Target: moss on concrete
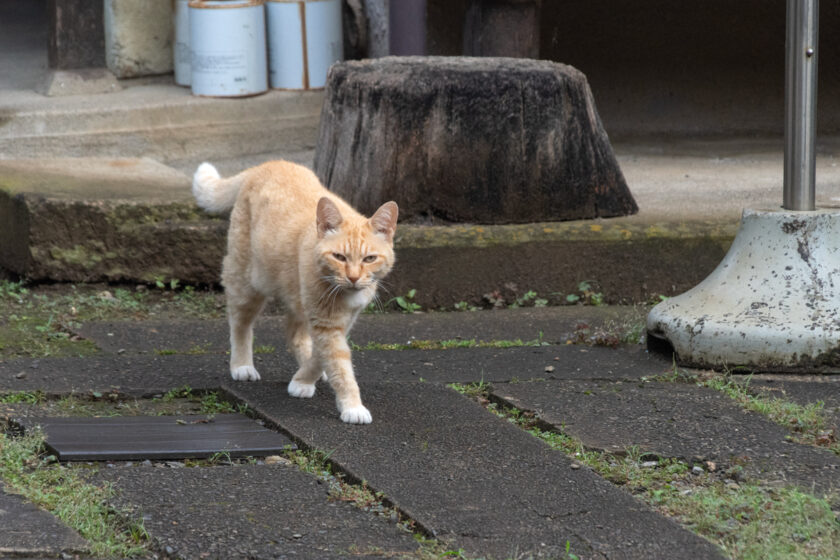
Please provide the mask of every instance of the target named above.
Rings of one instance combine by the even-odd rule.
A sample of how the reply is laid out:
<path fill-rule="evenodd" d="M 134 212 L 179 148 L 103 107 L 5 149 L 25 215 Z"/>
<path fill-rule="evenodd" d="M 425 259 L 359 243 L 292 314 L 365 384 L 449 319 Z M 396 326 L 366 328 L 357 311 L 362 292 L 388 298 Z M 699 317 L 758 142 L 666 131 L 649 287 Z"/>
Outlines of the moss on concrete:
<path fill-rule="evenodd" d="M 463 225 L 433 226 L 399 225 L 395 241 L 397 248 L 477 247 L 512 246 L 524 243 L 542 242 L 547 243 L 576 241 L 619 242 L 630 242 L 657 239 L 694 239 L 698 238 L 719 239 L 727 248 L 737 230 L 737 223 L 726 223 L 713 221 L 703 222 L 665 222 L 649 223 L 641 217 L 634 217 L 592 221 L 588 220 L 509 225 Z"/>

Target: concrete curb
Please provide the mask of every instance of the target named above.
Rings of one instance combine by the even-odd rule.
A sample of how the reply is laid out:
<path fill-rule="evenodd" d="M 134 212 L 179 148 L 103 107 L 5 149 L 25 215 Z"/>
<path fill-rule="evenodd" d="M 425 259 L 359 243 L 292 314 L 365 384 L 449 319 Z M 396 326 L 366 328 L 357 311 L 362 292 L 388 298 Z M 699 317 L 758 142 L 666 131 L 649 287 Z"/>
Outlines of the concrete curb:
<path fill-rule="evenodd" d="M 34 281 L 86 282 L 97 281 L 150 283 L 159 278 L 176 278 L 183 283 L 217 284 L 226 242 L 227 219 L 204 214 L 190 200 L 188 177 L 151 160 L 115 160 L 82 158 L 74 160 L 28 160 L 0 161 L 0 232 L 7 241 L 0 245 L 0 267 Z M 732 241 L 737 223 L 724 219 L 681 220 L 649 219 L 639 215 L 615 219 L 490 226 L 473 225 L 429 226 L 400 224 L 396 240 L 399 263 L 388 281 L 386 298 L 416 289 L 415 301 L 426 308 L 449 307 L 460 301 L 480 303 L 484 294 L 496 292 L 511 302 L 529 290 L 560 300 L 577 291 L 580 282 L 587 281 L 610 302 L 642 302 L 661 294 L 673 294 L 692 287 L 716 267 Z M 117 165 L 132 171 L 122 175 L 108 171 Z"/>

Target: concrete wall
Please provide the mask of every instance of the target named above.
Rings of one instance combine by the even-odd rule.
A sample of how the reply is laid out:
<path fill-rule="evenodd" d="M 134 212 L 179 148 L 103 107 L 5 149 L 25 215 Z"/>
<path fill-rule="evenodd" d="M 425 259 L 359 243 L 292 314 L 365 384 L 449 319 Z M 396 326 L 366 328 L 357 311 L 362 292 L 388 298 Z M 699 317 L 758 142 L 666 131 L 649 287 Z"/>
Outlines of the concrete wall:
<path fill-rule="evenodd" d="M 604 123 L 612 138 L 654 134 L 703 135 L 760 134 L 781 135 L 783 131 L 785 2 L 781 0 L 643 0 L 636 2 L 618 2 L 614 0 L 543 0 L 540 31 L 540 57 L 570 64 L 587 74 Z M 822 1 L 820 15 L 819 134 L 840 134 L 840 2 Z M 429 0 L 429 54 L 460 55 L 466 0 Z"/>

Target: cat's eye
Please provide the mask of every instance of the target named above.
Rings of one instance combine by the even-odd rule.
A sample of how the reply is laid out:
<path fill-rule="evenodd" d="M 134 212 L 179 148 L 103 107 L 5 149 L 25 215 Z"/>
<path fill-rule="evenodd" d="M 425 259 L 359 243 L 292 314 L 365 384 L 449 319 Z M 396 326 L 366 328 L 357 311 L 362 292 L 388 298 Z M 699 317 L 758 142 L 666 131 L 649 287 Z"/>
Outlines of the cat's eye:
<path fill-rule="evenodd" d="M 338 253 L 333 253 L 332 256 L 337 260 L 341 262 L 346 262 L 346 256 L 342 254 Z"/>
<path fill-rule="evenodd" d="M 376 261 L 378 257 L 376 256 L 378 255 L 369 255 L 364 257 L 363 262 L 366 263 L 372 263 Z"/>

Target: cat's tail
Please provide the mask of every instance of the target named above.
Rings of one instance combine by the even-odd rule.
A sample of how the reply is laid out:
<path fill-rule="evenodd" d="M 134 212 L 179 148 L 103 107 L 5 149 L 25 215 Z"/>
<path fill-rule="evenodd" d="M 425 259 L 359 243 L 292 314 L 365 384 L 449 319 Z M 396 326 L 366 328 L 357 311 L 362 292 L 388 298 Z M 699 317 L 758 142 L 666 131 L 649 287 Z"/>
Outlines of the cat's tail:
<path fill-rule="evenodd" d="M 231 209 L 235 202 L 242 183 L 241 176 L 237 175 L 229 178 L 222 178 L 216 169 L 212 164 L 205 162 L 198 167 L 193 177 L 192 192 L 200 208 L 212 213 L 221 213 Z"/>

